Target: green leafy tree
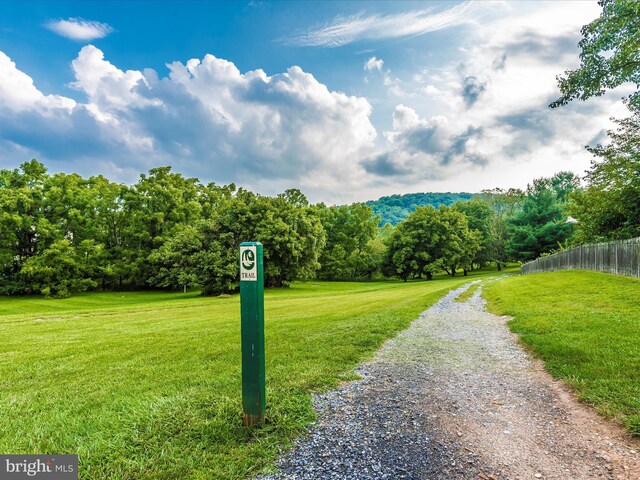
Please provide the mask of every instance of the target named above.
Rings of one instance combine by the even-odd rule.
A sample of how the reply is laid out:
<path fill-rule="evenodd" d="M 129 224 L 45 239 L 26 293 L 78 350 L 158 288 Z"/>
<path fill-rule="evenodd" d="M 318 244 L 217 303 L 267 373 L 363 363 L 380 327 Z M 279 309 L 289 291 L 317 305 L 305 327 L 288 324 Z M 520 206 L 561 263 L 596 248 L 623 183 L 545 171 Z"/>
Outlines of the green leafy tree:
<path fill-rule="evenodd" d="M 375 276 L 380 276 L 386 252 L 386 246 L 383 237 L 377 235 L 350 257 L 350 264 L 353 265 L 354 273 L 355 278 L 367 278 L 371 279 Z"/>
<path fill-rule="evenodd" d="M 218 223 L 214 220 L 205 220 L 198 226 L 202 236 L 203 249 L 194 256 L 194 263 L 199 266 L 203 295 L 217 295 L 235 292 L 239 289 L 239 272 L 238 259 L 239 241 L 234 233 Z"/>
<path fill-rule="evenodd" d="M 506 220 L 494 214 L 490 226 L 490 236 L 491 242 L 490 249 L 493 255 L 497 270 L 500 272 L 509 260 L 508 252 L 507 250 L 509 242 L 509 235 Z"/>
<path fill-rule="evenodd" d="M 490 206 L 494 213 L 491 220 L 490 227 L 491 249 L 497 269 L 501 270 L 504 265 L 510 260 L 508 246 L 510 239 L 510 235 L 507 226 L 507 219 L 513 217 L 522 209 L 522 205 L 526 196 L 522 190 L 518 189 L 506 189 L 496 188 L 494 189 L 484 190 L 479 194 L 475 198 L 485 202 Z"/>
<path fill-rule="evenodd" d="M 274 198 L 266 197 L 259 197 L 251 208 L 260 219 L 255 226 L 255 238 L 263 244 L 264 248 L 265 274 L 265 285 L 272 287 L 280 287 L 289 285 L 293 280 L 314 278 L 320 266 L 319 259 L 320 253 L 325 243 L 325 233 L 320 220 L 311 208 L 307 206 L 306 197 L 302 204 L 299 200 L 303 195 L 297 190 L 290 190 Z"/>
<path fill-rule="evenodd" d="M 405 281 L 411 278 L 418 278 L 426 275 L 427 279 L 431 279 L 434 273 L 442 269 L 440 246 L 440 235 L 442 227 L 438 212 L 432 205 L 424 207 L 418 207 L 404 220 L 397 225 L 387 239 L 387 254 L 383 266 L 383 272 L 388 276 L 396 276 Z"/>
<path fill-rule="evenodd" d="M 44 214 L 56 231 L 56 238 L 66 238 L 74 248 L 81 249 L 80 245 L 90 246 L 94 252 L 85 251 L 86 256 L 94 265 L 92 276 L 104 290 L 115 285 L 117 266 L 125 250 L 125 239 L 123 235 L 123 229 L 128 220 L 124 208 L 124 193 L 128 191 L 128 187 L 111 182 L 103 176 L 93 176 L 85 179 L 77 174 L 59 173 L 47 178 L 45 185 L 45 203 Z M 128 264 L 120 267 L 129 268 Z"/>
<path fill-rule="evenodd" d="M 573 233 L 573 225 L 567 221 L 566 215 L 554 189 L 549 187 L 549 179 L 537 179 L 528 187 L 526 197 L 522 205 L 522 209 L 513 216 L 507 219 L 507 227 L 510 234 L 510 238 L 506 253 L 512 258 L 523 261 L 533 260 L 542 254 L 551 252 L 567 241 Z"/>
<path fill-rule="evenodd" d="M 406 281 L 409 278 L 419 278 L 425 275 L 427 279 L 431 279 L 434 273 L 443 270 L 450 275 L 455 275 L 457 268 L 469 269 L 472 261 L 480 247 L 480 232 L 469 230 L 466 216 L 461 212 L 443 205 L 438 210 L 431 206 L 419 207 L 402 222 L 397 225 L 387 240 L 387 254 L 384 264 L 384 273 L 389 276 L 396 276 Z"/>
<path fill-rule="evenodd" d="M 463 213 L 466 217 L 468 222 L 468 230 L 479 232 L 479 242 L 478 249 L 472 260 L 471 265 L 472 270 L 474 264 L 481 267 L 491 262 L 496 261 L 497 255 L 493 235 L 492 226 L 495 214 L 492 208 L 487 202 L 477 199 L 473 199 L 466 202 L 458 202 L 452 207 L 456 210 Z"/>
<path fill-rule="evenodd" d="M 640 237 L 640 108 L 631 107 L 632 117 L 616 121 L 617 129 L 607 132 L 611 143 L 587 148 L 597 160 L 592 161 L 592 166 L 586 177 L 588 185 L 586 190 L 573 195 L 573 202 L 569 208 L 570 214 L 577 219 L 577 242 L 589 242 Z"/>
<path fill-rule="evenodd" d="M 73 292 L 85 291 L 96 287 L 96 282 L 89 278 L 90 272 L 86 271 L 85 266 L 75 250 L 69 240 L 60 240 L 52 244 L 40 254 L 29 258 L 22 266 L 20 275 L 24 277 L 31 291 L 43 294 L 43 296 L 60 298 L 69 296 Z"/>
<path fill-rule="evenodd" d="M 443 269 L 451 276 L 455 276 L 457 269 L 462 268 L 465 276 L 472 265 L 474 259 L 481 248 L 482 232 L 475 230 L 470 230 L 467 217 L 464 213 L 452 208 L 441 206 L 439 212 L 442 225 L 442 231 L 440 241 L 440 253 L 441 251 Z"/>
<path fill-rule="evenodd" d="M 189 287 L 199 287 L 203 284 L 202 274 L 203 270 L 199 260 L 199 253 L 203 251 L 202 231 L 193 226 L 184 226 L 149 255 L 148 259 L 152 266 L 154 274 L 147 280 L 149 284 L 158 287 L 175 289 L 183 287 L 185 291 Z"/>
<path fill-rule="evenodd" d="M 547 189 L 553 192 L 556 200 L 563 207 L 569 200 L 570 195 L 574 192 L 581 189 L 581 182 L 579 176 L 572 172 L 568 171 L 561 171 L 551 177 L 534 179 L 533 181 L 533 185 L 530 190 L 537 192 Z"/>
<path fill-rule="evenodd" d="M 150 169 L 148 175 L 142 174 L 139 180 L 134 186 L 123 191 L 123 205 L 124 221 L 121 227 L 122 241 L 118 249 L 118 261 L 116 267 L 120 285 L 127 284 L 133 287 L 145 287 L 148 279 L 158 274 L 148 259 L 152 251 L 158 248 L 180 228 L 185 225 L 194 225 L 201 217 L 202 206 L 199 197 L 202 187 L 196 178 L 185 178 L 180 173 L 171 173 L 171 166 Z"/>
<path fill-rule="evenodd" d="M 520 189 L 511 188 L 509 189 L 495 188 L 482 190 L 480 194 L 477 194 L 474 198 L 484 201 L 491 207 L 496 215 L 501 218 L 507 218 L 512 216 L 519 211 L 526 196 L 526 193 Z"/>
<path fill-rule="evenodd" d="M 588 183 L 586 190 L 573 194 L 573 203 L 570 207 L 571 214 L 578 220 L 576 242 L 588 242 L 636 236 L 640 234 L 638 200 L 638 160 L 640 96 L 640 3 L 635 0 L 600 0 L 601 15 L 582 29 L 580 64 L 579 69 L 566 71 L 564 75 L 558 77 L 558 84 L 562 94 L 550 107 L 559 107 L 574 99 L 585 100 L 627 83 L 635 84 L 636 90 L 625 100 L 632 116 L 623 120 L 617 120 L 618 128 L 608 132 L 611 142 L 606 146 L 587 147 L 599 161 L 592 161 L 592 167 L 586 178 Z"/>
<path fill-rule="evenodd" d="M 321 267 L 318 276 L 325 279 L 351 279 L 372 275 L 378 269 L 380 243 L 372 243 L 375 237 L 379 218 L 374 216 L 370 207 L 362 203 L 356 203 L 351 205 L 326 207 L 322 204 L 317 206 L 315 210 L 321 221 L 326 233 L 326 245 L 321 254 L 319 260 Z"/>
<path fill-rule="evenodd" d="M 149 278 L 148 282 L 153 286 L 172 289 L 193 287 L 202 289 L 202 295 L 218 295 L 237 291 L 238 287 L 237 243 L 232 232 L 224 232 L 214 220 L 202 220 L 195 226 L 186 226 L 149 255 L 149 261 L 154 267 L 155 275 Z"/>
<path fill-rule="evenodd" d="M 46 205 L 45 186 L 48 176 L 44 165 L 34 160 L 22 164 L 19 169 L 10 170 L 6 169 L 0 170 L 0 274 L 3 280 L 0 286 L 0 292 L 5 294 L 26 293 L 30 287 L 19 274 L 24 263 L 30 258 L 39 254 L 58 239 L 56 227 L 48 219 L 45 213 Z"/>
<path fill-rule="evenodd" d="M 314 278 L 320 265 L 318 259 L 325 242 L 325 231 L 313 208 L 309 207 L 305 197 L 298 190 L 289 190 L 274 198 L 260 196 L 241 188 L 233 195 L 223 194 L 219 200 L 219 205 L 210 217 L 210 233 L 219 239 L 215 252 L 215 260 L 224 270 L 227 259 L 234 259 L 229 263 L 234 269 L 234 279 L 231 283 L 226 275 L 219 277 L 219 285 L 212 285 L 206 288 L 206 292 L 221 291 L 234 291 L 238 287 L 237 252 L 240 243 L 246 241 L 260 241 L 264 247 L 264 262 L 265 284 L 270 287 L 281 287 L 290 284 L 293 280 Z"/>
<path fill-rule="evenodd" d="M 582 28 L 582 38 L 579 43 L 581 65 L 575 70 L 567 70 L 563 75 L 558 77 L 558 85 L 562 95 L 550 107 L 556 107 L 564 105 L 574 99 L 586 100 L 594 96 L 601 96 L 607 91 L 628 82 L 635 84 L 636 88 L 640 88 L 640 3 L 636 0 L 599 0 L 599 4 L 603 10 L 599 17 Z M 636 91 L 629 98 L 630 104 L 640 108 L 640 92 Z"/>

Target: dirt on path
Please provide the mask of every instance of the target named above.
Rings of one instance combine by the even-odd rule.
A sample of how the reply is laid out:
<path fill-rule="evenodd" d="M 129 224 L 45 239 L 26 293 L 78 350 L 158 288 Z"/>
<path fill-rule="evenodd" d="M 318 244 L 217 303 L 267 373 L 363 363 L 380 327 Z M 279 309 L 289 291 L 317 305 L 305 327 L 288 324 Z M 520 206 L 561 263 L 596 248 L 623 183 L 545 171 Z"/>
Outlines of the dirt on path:
<path fill-rule="evenodd" d="M 452 292 L 420 316 L 410 327 L 385 344 L 372 360 L 356 369 L 363 379 L 314 398 L 319 421 L 278 463 L 279 473 L 263 476 L 264 480 L 291 479 L 550 479 L 619 479 L 640 480 L 640 442 L 577 401 L 563 384 L 552 379 L 539 362 L 526 353 L 506 326 L 507 318 L 486 313 L 479 289 L 468 302 L 460 303 L 454 300 L 467 286 Z"/>

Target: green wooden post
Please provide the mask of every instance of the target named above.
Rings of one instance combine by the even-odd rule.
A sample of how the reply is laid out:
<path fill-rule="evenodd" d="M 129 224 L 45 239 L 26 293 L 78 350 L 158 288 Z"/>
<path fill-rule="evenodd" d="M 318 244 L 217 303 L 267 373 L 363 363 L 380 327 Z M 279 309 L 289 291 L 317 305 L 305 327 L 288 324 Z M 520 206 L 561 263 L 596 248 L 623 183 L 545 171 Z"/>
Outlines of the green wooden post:
<path fill-rule="evenodd" d="M 263 262 L 263 245 L 258 242 L 243 242 L 240 246 L 240 284 L 241 318 L 243 422 L 244 425 L 255 425 L 264 422 L 265 406 L 265 365 L 264 342 L 264 285 Z"/>

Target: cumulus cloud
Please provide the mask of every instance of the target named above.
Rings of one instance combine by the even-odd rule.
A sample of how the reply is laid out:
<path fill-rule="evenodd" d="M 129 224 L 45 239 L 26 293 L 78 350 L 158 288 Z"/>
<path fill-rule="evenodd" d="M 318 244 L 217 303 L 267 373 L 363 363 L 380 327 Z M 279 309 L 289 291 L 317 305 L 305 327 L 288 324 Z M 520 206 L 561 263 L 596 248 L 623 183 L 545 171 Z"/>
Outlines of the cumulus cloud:
<path fill-rule="evenodd" d="M 44 111 L 54 109 L 71 109 L 75 106 L 76 102 L 70 99 L 54 95 L 44 95 L 34 86 L 32 78 L 23 72 L 17 69 L 16 65 L 4 52 L 0 51 L 0 83 L 0 108 L 4 108 L 15 111 L 33 110 L 37 108 Z"/>
<path fill-rule="evenodd" d="M 270 194 L 295 185 L 317 200 L 347 202 L 394 192 L 456 189 L 474 191 L 495 186 L 524 186 L 532 178 L 555 173 L 559 169 L 585 170 L 591 158 L 582 145 L 595 142 L 610 125 L 607 118 L 627 115 L 623 107 L 614 110 L 624 92 L 550 111 L 546 106 L 558 95 L 555 75 L 578 64 L 579 27 L 598 15 L 598 4 L 571 3 L 572 16 L 566 14 L 567 3 L 503 3 L 503 10 L 468 29 L 463 44 L 452 36 L 450 53 L 433 63 L 431 53 L 412 57 L 413 73 L 399 67 L 393 76 L 383 61 L 367 50 L 367 61 L 355 66 L 364 68 L 377 110 L 376 121 L 392 123 L 377 132 L 372 123 L 372 106 L 366 98 L 333 91 L 298 66 L 270 75 L 259 69 L 242 73 L 234 63 L 211 55 L 167 65 L 168 71 L 123 70 L 109 61 L 99 49 L 88 44 L 71 63 L 75 80 L 71 84 L 86 100 L 79 102 L 59 95 L 46 95 L 1 51 L 0 55 L 0 157 L 16 163 L 35 157 L 83 174 L 104 173 L 119 181 L 135 181 L 138 173 L 154 166 L 170 164 L 183 174 L 217 182 L 234 182 Z M 427 21 L 415 25 L 410 22 L 440 15 L 432 9 L 390 15 L 360 16 L 333 21 L 335 29 L 308 36 L 308 45 L 342 44 L 364 39 L 379 39 L 428 32 Z M 478 2 L 448 9 L 449 19 L 442 17 L 441 28 L 471 22 L 470 9 L 487 5 Z M 524 10 L 513 16 L 507 10 Z"/>
<path fill-rule="evenodd" d="M 83 41 L 88 41 L 103 38 L 113 32 L 113 28 L 107 24 L 95 21 L 85 20 L 81 18 L 70 18 L 66 20 L 62 20 L 51 21 L 45 24 L 45 27 L 59 35 L 72 40 Z"/>
<path fill-rule="evenodd" d="M 581 173 L 589 166 L 590 156 L 583 148 L 611 124 L 607 118 L 618 116 L 616 103 L 622 95 L 613 95 L 586 103 L 576 102 L 561 109 L 552 110 L 547 107 L 558 95 L 556 75 L 578 64 L 580 28 L 600 13 L 597 4 L 555 2 L 541 7 L 537 4 L 505 4 L 505 9 L 471 28 L 464 44 L 458 47 L 458 54 L 438 64 L 428 63 L 411 76 L 411 84 L 405 88 L 411 94 L 398 99 L 428 119 L 446 115 L 449 123 L 435 128 L 432 120 L 423 120 L 423 124 L 412 129 L 393 130 L 384 134 L 393 144 L 389 151 L 398 152 L 394 158 L 403 166 L 423 164 L 433 165 L 430 172 L 441 172 L 438 177 L 474 191 L 495 186 L 523 186 L 534 177 L 551 175 L 562 168 Z M 419 153 L 418 145 L 428 145 L 428 152 Z M 407 160 L 412 151 L 414 157 L 413 164 Z"/>
<path fill-rule="evenodd" d="M 436 12 L 435 8 L 431 8 L 393 14 L 382 15 L 378 14 L 370 15 L 361 14 L 345 18 L 337 17 L 329 24 L 314 30 L 287 39 L 284 43 L 300 46 L 312 46 L 339 47 L 360 40 L 377 40 L 420 35 L 454 26 L 475 22 L 478 18 L 479 10 L 475 2 L 466 2 L 441 12 Z"/>
<path fill-rule="evenodd" d="M 37 157 L 60 158 L 92 153 L 94 162 L 117 163 L 141 170 L 160 164 L 171 164 L 188 174 L 217 181 L 233 181 L 249 186 L 254 184 L 256 173 L 262 179 L 296 182 L 300 186 L 322 183 L 327 189 L 340 189 L 347 185 L 355 186 L 364 172 L 356 161 L 372 152 L 377 132 L 370 121 L 371 106 L 366 99 L 330 90 L 296 65 L 282 73 L 270 76 L 260 69 L 242 74 L 233 63 L 212 55 L 167 65 L 170 74 L 162 78 L 153 70 L 123 71 L 105 59 L 102 51 L 94 46 L 84 46 L 72 64 L 75 80 L 72 86 L 86 94 L 88 102 L 76 105 L 72 100 L 44 96 L 22 72 L 3 54 L 0 61 L 14 66 L 13 76 L 0 78 L 0 102 L 9 107 L 6 114 L 16 118 L 16 111 L 29 104 L 35 108 L 17 123 L 37 128 L 38 134 L 31 137 L 20 126 L 0 132 L 0 142 L 22 145 L 42 154 Z M 57 102 L 56 118 L 49 121 L 40 105 Z"/>
<path fill-rule="evenodd" d="M 374 71 L 372 70 L 382 71 L 383 65 L 384 65 L 384 61 L 382 59 L 378 59 L 374 56 L 370 58 L 365 62 L 364 67 L 365 71 Z"/>
<path fill-rule="evenodd" d="M 474 142 L 483 136 L 483 129 L 469 125 L 460 132 L 456 126 L 451 125 L 446 117 L 436 116 L 428 120 L 421 117 L 410 107 L 401 104 L 396 106 L 393 115 L 393 129 L 383 133 L 388 143 L 389 150 L 362 161 L 362 165 L 369 173 L 380 176 L 394 176 L 406 182 L 412 183 L 418 180 L 443 178 L 450 174 L 452 168 L 456 169 L 463 165 L 486 165 L 487 161 L 483 154 L 474 149 Z"/>

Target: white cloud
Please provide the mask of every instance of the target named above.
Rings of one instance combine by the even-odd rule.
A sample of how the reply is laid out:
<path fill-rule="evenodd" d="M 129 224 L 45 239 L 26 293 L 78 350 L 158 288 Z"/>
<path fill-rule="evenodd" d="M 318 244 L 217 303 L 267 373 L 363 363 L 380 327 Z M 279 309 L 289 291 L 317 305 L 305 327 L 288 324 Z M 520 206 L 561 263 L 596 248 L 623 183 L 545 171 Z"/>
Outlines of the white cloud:
<path fill-rule="evenodd" d="M 382 71 L 383 65 L 384 65 L 384 61 L 374 56 L 370 58 L 364 63 L 364 67 L 365 71 L 374 71 L 372 70 Z"/>
<path fill-rule="evenodd" d="M 438 88 L 431 84 L 428 84 L 420 89 L 420 92 L 424 93 L 430 96 L 434 96 L 442 94 L 441 93 L 441 92 Z"/>
<path fill-rule="evenodd" d="M 476 142 L 483 136 L 483 129 L 469 125 L 462 125 L 458 122 L 452 124 L 445 116 L 435 116 L 428 120 L 419 116 L 415 109 L 399 103 L 395 108 L 393 115 L 392 130 L 383 132 L 387 142 L 387 150 L 361 162 L 363 167 L 372 175 L 394 179 L 398 184 L 415 184 L 426 180 L 430 181 L 446 178 L 463 166 L 467 167 L 484 166 L 488 160 L 475 149 Z"/>
<path fill-rule="evenodd" d="M 72 60 L 72 66 L 76 79 L 70 86 L 85 92 L 88 96 L 90 105 L 105 114 L 115 110 L 129 109 L 134 106 L 140 107 L 154 102 L 139 94 L 138 89 L 148 89 L 148 85 L 142 72 L 134 70 L 124 72 L 104 59 L 104 55 L 102 51 L 92 45 L 87 45 L 81 49 L 76 59 Z"/>
<path fill-rule="evenodd" d="M 612 127 L 608 117 L 621 117 L 627 114 L 619 108 L 621 95 L 614 92 L 588 102 L 575 102 L 554 111 L 547 105 L 558 96 L 556 75 L 578 64 L 580 28 L 598 16 L 600 9 L 595 2 L 588 2 L 519 3 L 504 3 L 505 11 L 476 25 L 457 55 L 438 65 L 427 62 L 404 81 L 405 96 L 396 100 L 410 106 L 414 114 L 401 113 L 396 106 L 393 129 L 387 132 L 386 159 L 396 160 L 406 170 L 397 180 L 410 181 L 412 177 L 405 172 L 419 172 L 418 164 L 431 165 L 436 178 L 414 182 L 415 188 L 423 190 L 440 188 L 476 191 L 495 186 L 524 186 L 534 178 L 551 175 L 566 168 L 580 174 L 588 168 L 591 156 L 584 148 L 603 130 Z M 433 118 L 444 114 L 450 121 L 435 128 Z M 408 118 L 419 118 L 412 126 L 399 126 Z M 450 159 L 443 164 L 437 164 L 444 158 Z M 428 147 L 421 151 L 419 145 Z"/>
<path fill-rule="evenodd" d="M 83 174 L 106 173 L 121 181 L 135 181 L 138 173 L 159 165 L 173 165 L 178 172 L 207 181 L 232 182 L 270 194 L 295 185 L 315 200 L 346 202 L 410 191 L 475 191 L 496 186 L 523 187 L 534 178 L 567 169 L 580 173 L 589 166 L 590 156 L 583 147 L 612 125 L 607 118 L 626 116 L 619 99 L 625 92 L 611 92 L 602 97 L 552 110 L 546 106 L 558 94 L 555 75 L 578 64 L 579 28 L 599 14 L 597 4 L 576 2 L 504 2 L 501 11 L 467 29 L 464 39 L 451 38 L 451 53 L 432 63 L 431 52 L 414 50 L 408 65 L 394 58 L 393 76 L 385 63 L 367 51 L 366 62 L 354 65 L 368 74 L 367 98 L 334 91 L 297 66 L 271 76 L 259 69 L 242 73 L 232 62 L 213 56 L 168 64 L 167 76 L 151 70 L 122 70 L 104 58 L 102 50 L 88 44 L 71 63 L 76 80 L 71 85 L 88 98 L 82 103 L 57 95 L 44 95 L 20 69 L 0 51 L 0 157 L 17 163 L 35 157 Z M 348 30 L 346 39 L 374 38 L 377 27 Z M 418 13 L 410 12 L 404 15 L 378 16 L 382 21 L 406 23 Z M 465 11 L 449 19 L 449 25 L 472 22 Z M 376 131 L 372 117 L 381 125 Z M 377 107 L 373 116 L 371 102 Z"/>
<path fill-rule="evenodd" d="M 79 18 L 68 18 L 70 19 L 52 21 L 48 22 L 45 27 L 57 34 L 66 38 L 79 41 L 89 41 L 105 37 L 114 31 L 112 27 L 105 23 L 94 21 L 86 20 Z"/>
<path fill-rule="evenodd" d="M 475 2 L 466 2 L 441 12 L 436 12 L 434 8 L 384 15 L 376 14 L 368 15 L 361 14 L 345 18 L 341 17 L 335 18 L 333 22 L 316 30 L 288 38 L 285 43 L 301 46 L 314 46 L 339 47 L 360 40 L 377 40 L 420 35 L 462 24 L 473 23 L 477 21 L 480 10 Z"/>
<path fill-rule="evenodd" d="M 49 122 L 42 107 L 47 99 L 33 84 L 30 78 L 14 68 L 11 82 L 0 80 L 0 101 L 9 108 L 0 114 L 0 123 L 15 116 L 25 103 L 34 109 L 11 129 L 0 132 L 0 149 L 10 150 L 7 142 L 32 148 L 35 156 L 44 160 L 91 159 L 91 163 L 84 165 L 80 172 L 101 166 L 115 172 L 143 171 L 153 166 L 170 164 L 183 173 L 218 182 L 236 182 L 248 187 L 260 184 L 269 194 L 276 185 L 295 184 L 303 188 L 322 185 L 325 190 L 338 194 L 346 188 L 355 190 L 365 174 L 357 160 L 372 154 L 377 133 L 370 121 L 372 107 L 366 99 L 330 90 L 296 65 L 282 73 L 270 76 L 259 70 L 241 73 L 233 63 L 208 54 L 204 58 L 168 64 L 170 74 L 162 79 L 153 71 L 122 71 L 105 59 L 102 51 L 88 44 L 71 64 L 76 78 L 73 87 L 87 94 L 88 101 L 66 112 L 59 110 L 56 117 Z M 20 125 L 38 126 L 30 137 Z M 0 61 L 15 66 L 3 53 Z"/>
<path fill-rule="evenodd" d="M 44 95 L 34 86 L 32 78 L 18 69 L 15 64 L 7 55 L 0 51 L 0 83 L 0 108 L 4 107 L 14 111 L 21 111 L 35 109 L 43 110 L 60 108 L 63 109 L 71 109 L 75 106 L 76 102 L 70 99 L 54 95 Z"/>

